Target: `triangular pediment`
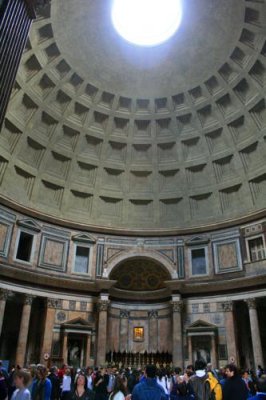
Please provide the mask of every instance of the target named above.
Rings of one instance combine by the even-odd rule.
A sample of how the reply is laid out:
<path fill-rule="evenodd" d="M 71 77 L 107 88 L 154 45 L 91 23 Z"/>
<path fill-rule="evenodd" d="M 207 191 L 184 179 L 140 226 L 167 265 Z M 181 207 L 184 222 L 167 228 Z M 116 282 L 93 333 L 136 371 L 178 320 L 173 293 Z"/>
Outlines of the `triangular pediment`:
<path fill-rule="evenodd" d="M 84 326 L 88 326 L 90 325 L 89 322 L 84 319 L 80 317 L 77 317 L 77 318 L 70 320 L 66 321 L 63 325 L 65 326 L 65 325 L 69 326 L 71 325 L 73 327 Z"/>
<path fill-rule="evenodd" d="M 187 330 L 190 331 L 199 331 L 199 332 L 203 330 L 216 330 L 217 328 L 217 326 L 205 321 L 199 319 L 199 320 L 196 321 L 189 326 L 188 326 Z"/>
<path fill-rule="evenodd" d="M 209 238 L 205 236 L 196 236 L 192 238 L 185 243 L 189 246 L 191 246 L 205 244 L 207 244 L 209 242 Z"/>
<path fill-rule="evenodd" d="M 80 234 L 79 234 L 72 236 L 72 240 L 75 241 L 87 243 L 95 243 L 96 241 L 94 237 L 93 236 L 86 233 L 82 233 Z"/>
<path fill-rule="evenodd" d="M 17 221 L 17 225 L 21 226 L 34 231 L 36 232 L 40 232 L 41 231 L 41 227 L 36 221 L 29 218 L 25 218 Z"/>

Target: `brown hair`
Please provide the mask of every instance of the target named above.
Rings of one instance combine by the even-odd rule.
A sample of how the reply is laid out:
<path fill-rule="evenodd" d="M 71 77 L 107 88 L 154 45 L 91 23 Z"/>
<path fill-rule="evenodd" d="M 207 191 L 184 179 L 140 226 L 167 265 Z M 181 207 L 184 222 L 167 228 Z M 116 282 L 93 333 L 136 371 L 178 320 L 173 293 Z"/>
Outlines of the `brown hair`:
<path fill-rule="evenodd" d="M 20 370 L 16 370 L 14 374 L 14 377 L 18 377 L 23 379 L 23 383 L 25 387 L 26 386 L 29 384 L 31 376 L 29 372 L 27 370 L 23 369 L 18 369 Z"/>

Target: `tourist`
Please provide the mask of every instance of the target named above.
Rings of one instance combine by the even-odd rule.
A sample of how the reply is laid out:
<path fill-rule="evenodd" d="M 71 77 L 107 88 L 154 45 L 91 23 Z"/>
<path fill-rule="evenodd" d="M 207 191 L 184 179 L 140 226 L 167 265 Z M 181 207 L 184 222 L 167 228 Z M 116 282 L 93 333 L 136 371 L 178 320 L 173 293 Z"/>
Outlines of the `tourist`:
<path fill-rule="evenodd" d="M 31 395 L 29 390 L 27 387 L 30 381 L 31 377 L 29 372 L 23 369 L 20 369 L 15 371 L 13 377 L 14 377 L 14 381 L 16 388 L 12 395 L 11 400 L 31 400 Z"/>
<path fill-rule="evenodd" d="M 225 371 L 227 378 L 222 388 L 223 392 L 223 399 L 226 400 L 244 400 L 248 398 L 249 392 L 247 387 L 245 383 L 239 374 L 236 365 L 232 364 L 228 364 L 226 367 Z"/>
<path fill-rule="evenodd" d="M 156 366 L 154 365 L 147 365 L 146 369 L 145 370 L 145 378 L 140 381 L 134 388 L 132 394 L 132 400 L 167 400 L 168 398 L 163 388 L 157 383 L 156 378 Z"/>
<path fill-rule="evenodd" d="M 38 365 L 36 371 L 36 377 L 33 382 L 32 386 L 31 393 L 32 400 L 50 400 L 51 394 L 52 385 L 50 380 L 47 377 L 47 370 L 45 366 L 43 365 Z"/>
<path fill-rule="evenodd" d="M 82 373 L 78 373 L 74 386 L 74 389 L 72 393 L 71 392 L 70 400 L 94 400 L 95 396 L 94 392 L 87 387 L 87 377 Z"/>

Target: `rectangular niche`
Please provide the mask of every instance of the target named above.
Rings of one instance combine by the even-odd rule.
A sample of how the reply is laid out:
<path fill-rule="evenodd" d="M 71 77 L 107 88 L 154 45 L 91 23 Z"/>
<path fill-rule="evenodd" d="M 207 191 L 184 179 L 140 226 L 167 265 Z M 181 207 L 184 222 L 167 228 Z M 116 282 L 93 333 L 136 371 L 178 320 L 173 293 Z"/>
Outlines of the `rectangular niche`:
<path fill-rule="evenodd" d="M 242 270 L 242 264 L 240 248 L 239 239 L 237 238 L 234 238 L 226 240 L 221 240 L 213 241 L 212 243 L 214 259 L 215 273 L 222 273 L 231 272 L 235 271 Z"/>
<path fill-rule="evenodd" d="M 212 182 L 212 175 L 209 170 L 207 164 L 199 164 L 201 165 L 197 165 L 186 168 L 186 173 L 187 181 L 189 185 L 194 187 L 205 186 L 208 181 L 209 186 Z"/>
<path fill-rule="evenodd" d="M 78 182 L 87 186 L 89 186 L 94 187 L 96 179 L 98 167 L 97 166 L 86 163 L 85 162 L 77 161 L 75 171 L 72 176 L 72 181 L 74 182 Z"/>
<path fill-rule="evenodd" d="M 181 198 L 175 197 L 177 198 L 161 199 L 160 200 L 160 209 L 161 219 L 162 221 L 166 220 L 168 221 L 172 221 L 173 223 L 174 224 L 183 220 L 184 218 L 184 211 L 183 198 L 179 197 Z"/>
<path fill-rule="evenodd" d="M 102 187 L 108 189 L 106 188 L 113 190 L 121 191 L 123 186 L 123 182 L 124 170 L 120 170 L 112 168 L 107 168 L 106 166 L 103 171 Z"/>
<path fill-rule="evenodd" d="M 124 164 L 126 159 L 127 145 L 126 143 L 111 141 L 109 141 L 107 147 L 106 155 L 106 159 L 112 161 L 122 163 Z"/>
<path fill-rule="evenodd" d="M 149 165 L 152 161 L 152 148 L 151 144 L 133 144 L 132 147 L 132 163 L 135 164 L 140 164 L 144 163 L 145 164 L 149 163 Z"/>
<path fill-rule="evenodd" d="M 67 256 L 69 244 L 69 240 L 59 237 L 53 236 L 45 233 L 42 234 L 40 250 L 39 262 L 38 266 L 43 268 L 55 270 L 64 272 L 66 269 Z"/>
<path fill-rule="evenodd" d="M 152 172 L 150 171 L 130 171 L 130 187 L 132 191 L 141 192 L 150 192 L 152 188 Z"/>
<path fill-rule="evenodd" d="M 143 221 L 145 224 L 145 220 L 150 220 L 153 216 L 153 202 L 152 200 L 132 199 L 130 200 L 129 215 L 131 220 L 134 221 L 135 219 L 139 221 Z"/>
<path fill-rule="evenodd" d="M 99 197 L 98 208 L 98 216 L 102 218 L 100 219 L 105 219 L 105 217 L 108 217 L 108 219 L 115 219 L 119 218 L 120 219 L 122 217 L 123 201 L 121 198 L 116 198 L 105 196 L 101 196 Z M 107 219 L 106 224 L 108 224 L 108 220 Z"/>
<path fill-rule="evenodd" d="M 134 136 L 146 137 L 150 137 L 151 135 L 151 121 L 149 120 L 135 120 L 134 125 Z"/>
<path fill-rule="evenodd" d="M 75 254 L 73 262 L 73 272 L 79 274 L 83 274 L 88 275 L 91 262 L 90 262 L 92 251 L 92 249 L 90 245 L 85 246 L 78 243 L 75 243 L 75 249 L 74 254 Z"/>
<path fill-rule="evenodd" d="M 91 213 L 92 206 L 93 196 L 92 194 L 79 191 L 75 190 L 71 190 L 70 192 L 69 207 L 69 211 L 73 213 L 79 213 L 86 214 L 86 216 L 90 215 Z"/>
<path fill-rule="evenodd" d="M 64 190 L 64 188 L 62 187 L 47 181 L 43 180 L 42 179 L 40 186 L 40 188 L 38 197 L 38 201 L 44 205 L 50 207 L 60 208 L 61 206 Z"/>
<path fill-rule="evenodd" d="M 156 134 L 158 137 L 169 136 L 173 136 L 174 132 L 174 130 L 177 130 L 177 126 L 176 129 L 174 129 L 173 124 L 173 120 L 170 118 L 160 118 L 162 119 L 158 119 L 155 121 L 156 125 Z"/>
<path fill-rule="evenodd" d="M 0 222 L 0 256 L 6 258 L 8 255 L 9 248 L 13 229 L 13 225 L 15 221 L 15 215 L 10 214 L 6 212 L 2 209 L 0 207 L 0 215 L 1 213 Z"/>
<path fill-rule="evenodd" d="M 3 257 L 7 257 L 10 241 L 12 230 L 12 225 L 1 221 L 0 224 L 0 256 Z"/>
<path fill-rule="evenodd" d="M 205 152 L 205 148 L 202 148 L 202 145 L 200 137 L 196 137 L 191 139 L 183 140 L 182 143 L 182 147 L 183 159 L 186 161 L 198 158 L 203 156 Z"/>
<path fill-rule="evenodd" d="M 198 276 L 207 275 L 209 271 L 208 251 L 208 247 L 196 247 L 192 246 L 194 247 L 188 249 L 189 253 L 190 269 L 190 275 L 193 276 Z"/>
<path fill-rule="evenodd" d="M 197 218 L 201 219 L 202 217 L 207 218 L 211 216 L 213 216 L 213 207 L 214 209 L 213 200 L 213 193 L 203 193 L 205 194 L 194 195 L 189 198 L 191 215 L 192 218 Z M 217 209 L 215 212 L 217 213 Z"/>
<path fill-rule="evenodd" d="M 159 171 L 159 186 L 160 192 L 174 192 L 179 188 L 183 186 L 183 185 L 180 178 L 180 170 L 178 169 L 173 169 L 169 170 L 163 170 Z"/>
<path fill-rule="evenodd" d="M 172 162 L 178 161 L 178 157 L 177 150 L 176 142 L 169 142 L 167 143 L 163 143 L 157 144 L 158 152 L 158 157 L 159 163 L 169 162 L 173 161 Z"/>
<path fill-rule="evenodd" d="M 82 144 L 81 151 L 82 151 L 80 155 L 85 157 L 89 156 L 94 158 L 95 159 L 99 160 L 101 153 L 101 152 L 103 141 L 101 138 L 97 138 L 97 137 L 86 134 L 84 142 Z"/>

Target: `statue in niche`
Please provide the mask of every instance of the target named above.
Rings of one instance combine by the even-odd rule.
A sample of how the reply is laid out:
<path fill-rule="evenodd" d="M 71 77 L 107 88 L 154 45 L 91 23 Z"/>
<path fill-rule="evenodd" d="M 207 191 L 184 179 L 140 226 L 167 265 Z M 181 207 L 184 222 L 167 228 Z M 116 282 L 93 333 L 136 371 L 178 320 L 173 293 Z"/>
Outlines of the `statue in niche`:
<path fill-rule="evenodd" d="M 80 366 L 80 359 L 81 353 L 79 343 L 75 341 L 71 343 L 68 349 L 68 361 L 71 366 L 76 367 Z"/>

